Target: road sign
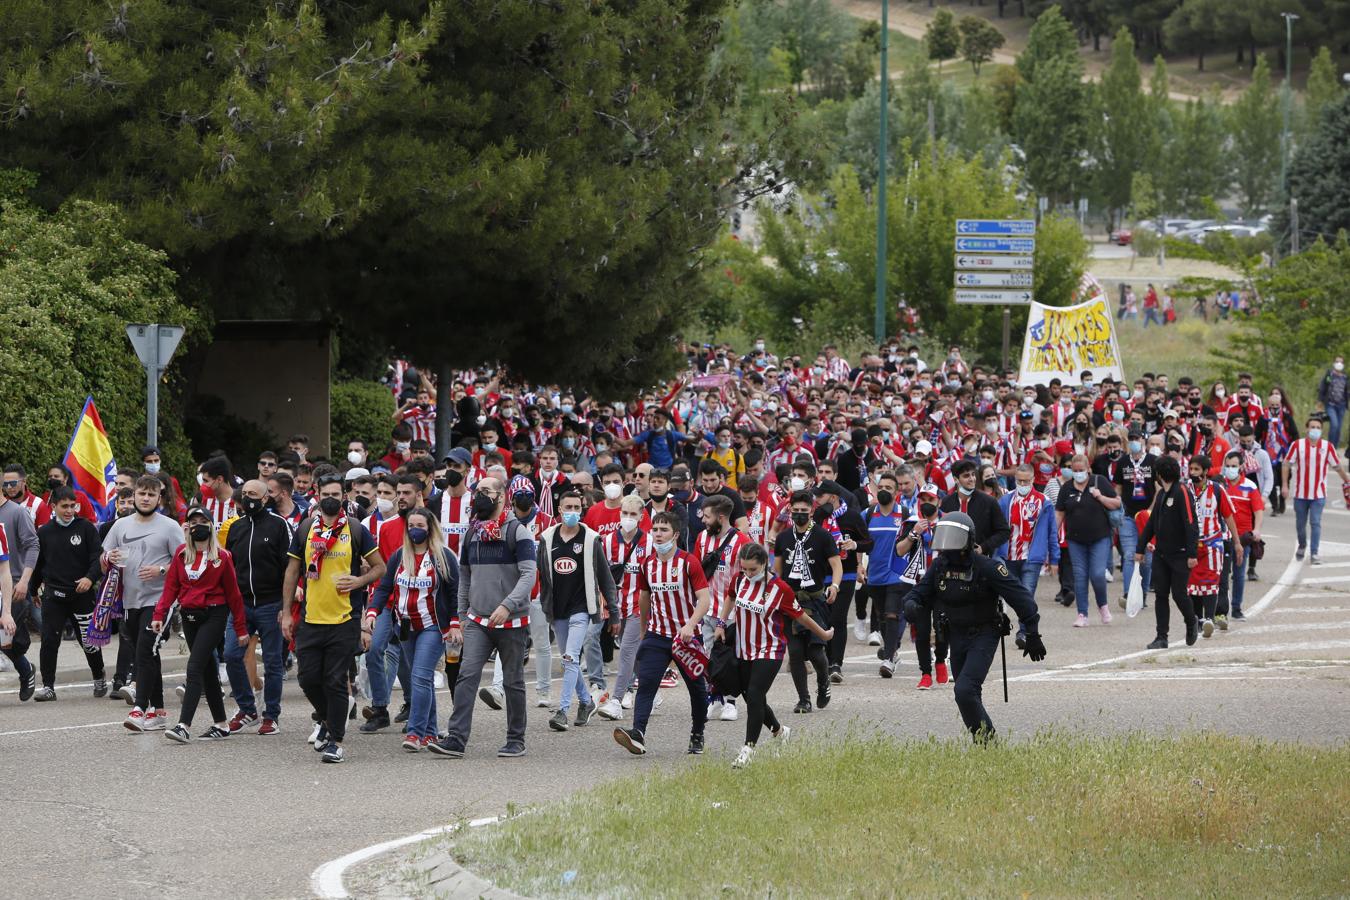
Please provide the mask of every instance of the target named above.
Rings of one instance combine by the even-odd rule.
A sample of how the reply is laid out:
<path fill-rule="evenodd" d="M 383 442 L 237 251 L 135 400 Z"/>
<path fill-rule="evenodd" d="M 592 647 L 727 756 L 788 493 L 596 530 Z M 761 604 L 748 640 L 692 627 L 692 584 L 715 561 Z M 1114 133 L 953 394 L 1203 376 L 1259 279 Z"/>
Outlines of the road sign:
<path fill-rule="evenodd" d="M 977 219 L 957 219 L 956 224 L 956 234 L 961 235 L 995 235 L 1028 236 L 1035 235 L 1035 220 L 999 220 Z"/>
<path fill-rule="evenodd" d="M 1032 270 L 1034 265 L 1034 257 L 1027 255 L 1004 254 L 1000 255 L 981 255 L 960 254 L 956 256 L 956 269 L 981 271 L 988 270 Z"/>
<path fill-rule="evenodd" d="M 956 272 L 955 277 L 956 287 L 1031 287 L 1033 283 L 1033 274 L 1029 272 Z"/>
<path fill-rule="evenodd" d="M 1033 253 L 1035 249 L 1035 238 L 997 238 L 963 237 L 958 236 L 955 240 L 955 250 L 960 252 L 995 253 Z"/>
<path fill-rule="evenodd" d="M 1033 296 L 1032 292 L 1028 290 L 974 290 L 958 288 L 955 292 L 955 301 L 959 304 L 1002 305 L 1027 305 L 1031 303 Z"/>
<path fill-rule="evenodd" d="M 184 326 L 138 323 L 126 325 L 126 333 L 147 374 L 147 445 L 157 446 L 158 385 L 160 377 L 168 365 L 185 331 Z"/>

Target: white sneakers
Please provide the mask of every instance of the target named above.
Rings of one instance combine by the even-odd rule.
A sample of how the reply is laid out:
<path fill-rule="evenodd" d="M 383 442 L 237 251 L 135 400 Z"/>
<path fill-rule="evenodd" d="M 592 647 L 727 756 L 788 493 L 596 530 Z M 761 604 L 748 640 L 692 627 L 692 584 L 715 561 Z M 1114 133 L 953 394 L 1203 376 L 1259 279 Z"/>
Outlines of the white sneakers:
<path fill-rule="evenodd" d="M 724 710 L 725 704 L 721 701 L 714 701 L 708 703 L 707 718 L 710 720 L 721 717 Z"/>
<path fill-rule="evenodd" d="M 861 641 L 867 640 L 868 636 L 868 620 L 864 619 L 857 619 L 853 628 L 856 640 Z"/>
<path fill-rule="evenodd" d="M 623 708 L 618 700 L 611 696 L 608 700 L 599 706 L 596 711 L 599 716 L 603 719 L 614 721 L 622 719 L 623 715 Z"/>
<path fill-rule="evenodd" d="M 622 699 L 621 705 L 623 710 L 630 710 L 633 708 L 635 701 L 635 691 L 630 691 L 625 693 Z"/>
<path fill-rule="evenodd" d="M 729 701 L 724 704 L 720 714 L 721 721 L 736 721 L 739 717 L 737 706 L 734 701 Z"/>
<path fill-rule="evenodd" d="M 1073 627 L 1080 628 L 1088 627 L 1089 623 L 1086 614 L 1078 614 L 1075 620 Z"/>
<path fill-rule="evenodd" d="M 732 769 L 738 769 L 745 768 L 752 760 L 755 750 L 753 746 L 747 744 L 743 746 L 735 758 L 732 763 Z"/>
<path fill-rule="evenodd" d="M 882 636 L 880 632 L 876 631 L 873 631 L 869 633 L 867 640 L 869 646 L 882 646 Z"/>
<path fill-rule="evenodd" d="M 1098 608 L 1102 624 L 1106 625 L 1112 623 L 1112 615 L 1109 609 L 1108 605 L 1100 605 Z"/>

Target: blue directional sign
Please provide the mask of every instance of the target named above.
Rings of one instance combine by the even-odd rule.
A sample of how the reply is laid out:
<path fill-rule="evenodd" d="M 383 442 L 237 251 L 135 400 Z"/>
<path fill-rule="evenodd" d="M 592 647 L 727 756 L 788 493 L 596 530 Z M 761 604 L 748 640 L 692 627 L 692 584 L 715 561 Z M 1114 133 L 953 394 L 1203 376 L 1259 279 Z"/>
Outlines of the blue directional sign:
<path fill-rule="evenodd" d="M 957 237 L 955 241 L 955 249 L 960 252 L 969 253 L 1010 253 L 1027 254 L 1034 253 L 1035 247 L 1035 238 L 1001 238 Z"/>
<path fill-rule="evenodd" d="M 997 235 L 1026 236 L 1035 235 L 1035 220 L 998 220 L 976 219 L 956 219 L 956 234 L 961 235 Z"/>

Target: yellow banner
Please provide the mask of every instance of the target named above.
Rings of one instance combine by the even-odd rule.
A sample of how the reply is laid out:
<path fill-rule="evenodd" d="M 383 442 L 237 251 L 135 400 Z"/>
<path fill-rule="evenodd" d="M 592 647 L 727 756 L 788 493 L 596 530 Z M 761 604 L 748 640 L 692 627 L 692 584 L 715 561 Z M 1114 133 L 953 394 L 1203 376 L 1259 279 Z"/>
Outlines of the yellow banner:
<path fill-rule="evenodd" d="M 1032 301 L 1019 378 L 1022 384 L 1047 384 L 1057 377 L 1063 384 L 1080 385 L 1084 373 L 1089 371 L 1098 382 L 1106 376 L 1119 381 L 1123 376 L 1123 366 L 1113 329 L 1113 318 L 1105 296 L 1100 293 L 1092 299 L 1071 307 L 1051 307 Z"/>

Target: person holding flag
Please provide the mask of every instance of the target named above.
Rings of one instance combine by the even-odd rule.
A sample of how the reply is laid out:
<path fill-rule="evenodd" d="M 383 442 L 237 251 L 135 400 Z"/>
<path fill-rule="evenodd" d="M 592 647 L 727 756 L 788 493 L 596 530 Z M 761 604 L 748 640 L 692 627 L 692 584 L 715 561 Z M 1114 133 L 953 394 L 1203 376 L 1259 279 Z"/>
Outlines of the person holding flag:
<path fill-rule="evenodd" d="M 88 396 L 62 461 L 62 467 L 69 476 L 69 485 L 78 495 L 82 514 L 86 510 L 93 514 L 84 516 L 92 521 L 101 521 L 114 517 L 114 496 L 110 488 L 116 479 L 117 467 L 106 431 L 91 396 Z"/>

